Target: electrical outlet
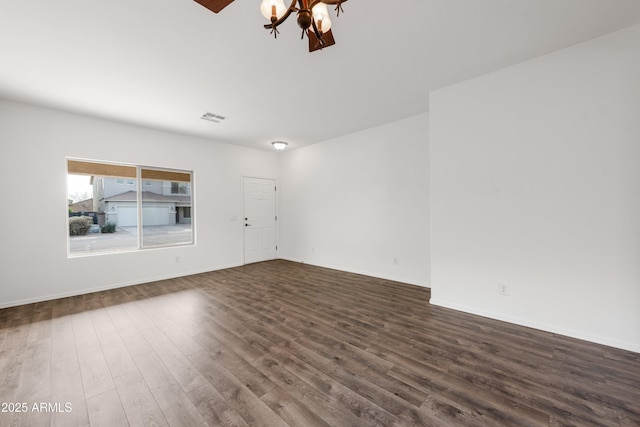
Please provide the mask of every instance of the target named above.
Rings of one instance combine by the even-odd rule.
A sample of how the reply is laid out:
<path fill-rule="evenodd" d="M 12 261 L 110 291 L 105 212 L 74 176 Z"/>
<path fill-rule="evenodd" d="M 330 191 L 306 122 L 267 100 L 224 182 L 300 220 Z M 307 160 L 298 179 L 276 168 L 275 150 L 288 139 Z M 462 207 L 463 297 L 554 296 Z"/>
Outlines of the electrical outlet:
<path fill-rule="evenodd" d="M 175 263 L 180 263 L 181 261 L 180 256 L 176 256 L 175 259 Z"/>
<path fill-rule="evenodd" d="M 504 296 L 509 296 L 509 286 L 506 284 L 502 283 L 498 283 L 498 294 Z"/>
<path fill-rule="evenodd" d="M 394 265 L 398 265 L 399 263 L 399 261 L 397 257 L 394 257 L 393 259 L 393 263 Z"/>

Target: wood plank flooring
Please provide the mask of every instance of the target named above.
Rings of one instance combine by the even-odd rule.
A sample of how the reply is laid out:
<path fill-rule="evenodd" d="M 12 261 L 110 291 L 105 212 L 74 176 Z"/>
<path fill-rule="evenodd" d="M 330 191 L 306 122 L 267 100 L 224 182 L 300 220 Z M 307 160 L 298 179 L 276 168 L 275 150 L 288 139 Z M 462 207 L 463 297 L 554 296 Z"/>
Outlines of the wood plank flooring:
<path fill-rule="evenodd" d="M 279 260 L 209 273 L 0 310 L 0 392 L 1 426 L 296 426 L 614 426 L 640 426 L 640 355 L 428 305 L 429 289 L 358 275 Z"/>

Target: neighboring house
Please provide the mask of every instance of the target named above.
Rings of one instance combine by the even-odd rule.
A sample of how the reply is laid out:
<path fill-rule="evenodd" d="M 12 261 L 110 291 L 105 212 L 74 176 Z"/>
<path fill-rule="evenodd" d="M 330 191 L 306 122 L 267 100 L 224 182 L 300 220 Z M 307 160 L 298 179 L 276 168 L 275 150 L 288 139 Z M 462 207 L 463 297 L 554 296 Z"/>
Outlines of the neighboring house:
<path fill-rule="evenodd" d="M 189 183 L 145 180 L 142 186 L 142 214 L 144 226 L 156 225 L 191 224 L 191 192 Z M 137 202 L 136 183 L 135 179 L 100 177 L 94 177 L 93 182 L 94 205 L 97 211 L 105 213 L 105 221 L 114 223 L 121 227 L 137 225 Z"/>
<path fill-rule="evenodd" d="M 94 209 L 94 202 L 93 197 L 92 199 L 82 200 L 84 201 L 79 201 L 75 203 L 71 203 L 69 206 L 70 212 L 78 213 L 81 212 L 92 212 Z"/>

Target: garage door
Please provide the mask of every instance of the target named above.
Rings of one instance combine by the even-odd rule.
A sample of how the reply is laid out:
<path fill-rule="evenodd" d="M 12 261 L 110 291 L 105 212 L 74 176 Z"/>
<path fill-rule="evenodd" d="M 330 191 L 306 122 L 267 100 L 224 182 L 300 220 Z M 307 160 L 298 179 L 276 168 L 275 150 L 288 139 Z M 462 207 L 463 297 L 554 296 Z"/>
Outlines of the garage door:
<path fill-rule="evenodd" d="M 128 206 L 117 206 L 117 225 L 121 227 L 133 226 L 137 226 L 137 208 Z"/>
<path fill-rule="evenodd" d="M 143 226 L 164 225 L 168 225 L 170 222 L 170 207 L 147 207 L 143 206 Z"/>
<path fill-rule="evenodd" d="M 161 206 L 154 206 L 146 207 L 143 207 L 143 226 L 165 225 L 169 225 L 171 216 L 169 207 Z M 137 211 L 136 207 L 122 206 L 117 207 L 117 225 L 122 227 L 133 226 L 137 226 Z"/>

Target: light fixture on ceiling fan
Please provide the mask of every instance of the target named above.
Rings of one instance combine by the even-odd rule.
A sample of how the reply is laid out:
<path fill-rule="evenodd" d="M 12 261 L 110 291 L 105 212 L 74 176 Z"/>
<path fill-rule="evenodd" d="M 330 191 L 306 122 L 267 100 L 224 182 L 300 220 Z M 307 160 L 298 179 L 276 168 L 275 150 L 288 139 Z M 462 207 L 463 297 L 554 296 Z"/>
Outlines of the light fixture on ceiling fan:
<path fill-rule="evenodd" d="M 342 4 L 348 0 L 292 0 L 289 7 L 285 6 L 284 0 L 262 0 L 260 8 L 261 12 L 271 23 L 263 25 L 266 29 L 270 29 L 272 34 L 277 38 L 278 28 L 292 13 L 296 12 L 298 25 L 302 30 L 302 39 L 306 33 L 309 40 L 309 51 L 311 52 L 336 44 L 331 29 L 331 23 L 327 5 L 334 5 L 338 17 L 342 9 Z M 219 12 L 235 0 L 194 0 L 215 13 Z"/>

